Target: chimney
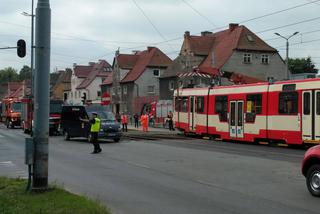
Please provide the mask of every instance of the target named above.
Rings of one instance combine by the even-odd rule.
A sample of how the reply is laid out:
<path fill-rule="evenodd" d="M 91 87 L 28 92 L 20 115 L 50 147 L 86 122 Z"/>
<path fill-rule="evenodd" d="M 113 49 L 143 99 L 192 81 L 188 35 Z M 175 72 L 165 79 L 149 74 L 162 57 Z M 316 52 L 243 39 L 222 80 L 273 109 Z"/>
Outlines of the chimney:
<path fill-rule="evenodd" d="M 148 46 L 147 49 L 149 53 L 153 48 L 154 48 L 156 47 Z"/>
<path fill-rule="evenodd" d="M 77 63 L 73 63 L 73 67 L 74 69 L 77 65 Z"/>
<path fill-rule="evenodd" d="M 132 50 L 132 53 L 135 55 L 137 55 L 141 52 L 138 50 Z"/>
<path fill-rule="evenodd" d="M 94 66 L 96 64 L 93 62 L 89 62 L 88 65 L 90 66 Z"/>
<path fill-rule="evenodd" d="M 240 25 L 237 23 L 230 23 L 229 25 L 229 29 L 231 32 Z"/>
<path fill-rule="evenodd" d="M 185 39 L 190 37 L 190 32 L 189 31 L 185 31 L 184 37 Z"/>
<path fill-rule="evenodd" d="M 202 33 L 201 31 L 201 36 L 208 36 L 214 34 L 212 32 L 208 31 L 203 31 Z"/>

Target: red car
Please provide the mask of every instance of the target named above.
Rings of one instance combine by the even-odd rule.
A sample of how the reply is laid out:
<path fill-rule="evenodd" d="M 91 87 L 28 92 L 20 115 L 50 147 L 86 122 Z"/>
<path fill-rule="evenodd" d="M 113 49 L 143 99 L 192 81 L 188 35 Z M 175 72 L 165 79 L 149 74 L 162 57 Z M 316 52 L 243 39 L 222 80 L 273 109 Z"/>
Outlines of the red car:
<path fill-rule="evenodd" d="M 313 196 L 320 197 L 320 145 L 311 148 L 306 152 L 302 163 L 302 173 L 306 178 L 306 183 L 309 191 Z"/>

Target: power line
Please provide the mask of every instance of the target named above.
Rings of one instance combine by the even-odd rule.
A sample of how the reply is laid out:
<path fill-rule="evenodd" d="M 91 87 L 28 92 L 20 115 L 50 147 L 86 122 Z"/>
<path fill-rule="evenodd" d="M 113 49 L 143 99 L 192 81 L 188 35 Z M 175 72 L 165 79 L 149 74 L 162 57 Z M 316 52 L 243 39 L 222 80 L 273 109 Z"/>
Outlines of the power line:
<path fill-rule="evenodd" d="M 268 32 L 270 31 L 279 29 L 287 27 L 296 25 L 308 22 L 314 21 L 320 19 L 320 17 L 316 17 L 316 18 L 309 19 L 293 23 L 277 27 L 273 28 L 271 28 L 261 31 L 255 33 L 258 34 Z"/>
<path fill-rule="evenodd" d="M 160 36 L 163 40 L 167 40 L 166 39 L 164 36 L 155 25 L 151 20 L 146 14 L 144 11 L 138 4 L 135 0 L 132 0 L 133 2 L 140 11 L 152 26 L 154 29 Z"/>
<path fill-rule="evenodd" d="M 195 8 L 189 3 L 185 0 L 180 0 L 183 2 L 188 6 L 196 13 L 204 19 L 209 23 L 214 26 L 217 27 L 217 25 L 212 22 L 209 18 L 204 15 L 199 11 Z"/>

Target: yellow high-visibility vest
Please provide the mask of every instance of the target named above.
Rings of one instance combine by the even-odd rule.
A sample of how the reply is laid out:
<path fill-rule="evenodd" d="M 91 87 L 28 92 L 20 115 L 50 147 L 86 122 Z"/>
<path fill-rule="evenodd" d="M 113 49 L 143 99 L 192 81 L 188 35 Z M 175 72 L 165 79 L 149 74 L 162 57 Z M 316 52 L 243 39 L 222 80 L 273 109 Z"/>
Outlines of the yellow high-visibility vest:
<path fill-rule="evenodd" d="M 99 118 L 95 118 L 95 123 L 93 124 L 91 124 L 91 132 L 99 132 L 100 128 L 100 119 Z"/>

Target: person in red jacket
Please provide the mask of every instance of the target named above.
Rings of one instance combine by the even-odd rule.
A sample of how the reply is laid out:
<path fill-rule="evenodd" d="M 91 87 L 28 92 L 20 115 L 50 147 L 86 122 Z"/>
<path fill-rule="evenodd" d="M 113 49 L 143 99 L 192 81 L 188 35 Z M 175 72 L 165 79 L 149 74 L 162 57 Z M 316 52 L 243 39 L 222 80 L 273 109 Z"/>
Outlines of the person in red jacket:
<path fill-rule="evenodd" d="M 128 120 L 128 116 L 123 112 L 121 116 L 122 129 L 123 133 L 124 131 L 127 132 L 128 131 L 127 128 Z"/>
<path fill-rule="evenodd" d="M 149 117 L 148 119 L 148 114 L 146 113 L 142 115 L 141 118 L 141 124 L 144 132 L 148 132 L 148 121 Z"/>

